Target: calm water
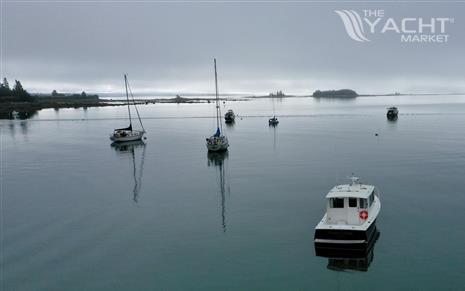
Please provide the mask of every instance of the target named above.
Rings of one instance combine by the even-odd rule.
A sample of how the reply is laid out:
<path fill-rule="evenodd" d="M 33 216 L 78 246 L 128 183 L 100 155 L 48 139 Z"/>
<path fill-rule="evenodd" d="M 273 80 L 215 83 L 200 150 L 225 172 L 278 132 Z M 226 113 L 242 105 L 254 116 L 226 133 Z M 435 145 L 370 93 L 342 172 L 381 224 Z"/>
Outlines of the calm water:
<path fill-rule="evenodd" d="M 146 144 L 119 148 L 111 147 L 108 135 L 114 127 L 126 126 L 124 107 L 59 110 L 44 110 L 29 121 L 1 121 L 3 165 L 3 290 L 295 290 L 299 289 L 328 290 L 368 290 L 374 286 L 379 290 L 405 289 L 414 290 L 463 289 L 465 285 L 465 234 L 463 226 L 465 219 L 465 96 L 412 96 L 408 97 L 369 97 L 352 100 L 315 100 L 311 98 L 290 98 L 277 102 L 276 109 L 281 121 L 276 129 L 268 128 L 266 117 L 272 113 L 272 103 L 268 99 L 227 103 L 223 109 L 232 108 L 240 116 L 233 127 L 224 127 L 231 144 L 229 154 L 224 156 L 207 155 L 204 140 L 214 131 L 213 104 L 181 104 L 147 105 L 140 108 L 148 134 Z M 381 191 L 382 208 L 378 223 L 381 235 L 374 248 L 374 256 L 367 272 L 350 271 L 340 272 L 327 269 L 328 259 L 315 256 L 312 230 L 324 213 L 324 196 L 334 184 L 344 183 L 351 172 L 360 176 L 363 182 L 376 185 Z M 387 122 L 384 109 L 392 104 L 400 108 L 400 116 L 396 122 Z"/>

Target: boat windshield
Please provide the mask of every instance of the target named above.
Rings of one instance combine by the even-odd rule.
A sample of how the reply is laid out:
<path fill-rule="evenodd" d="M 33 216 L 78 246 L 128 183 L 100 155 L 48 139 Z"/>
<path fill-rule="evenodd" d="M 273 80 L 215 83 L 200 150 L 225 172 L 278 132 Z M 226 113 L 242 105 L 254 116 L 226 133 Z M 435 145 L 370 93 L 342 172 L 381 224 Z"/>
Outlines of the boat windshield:
<path fill-rule="evenodd" d="M 330 207 L 333 208 L 344 208 L 344 198 L 330 198 Z"/>

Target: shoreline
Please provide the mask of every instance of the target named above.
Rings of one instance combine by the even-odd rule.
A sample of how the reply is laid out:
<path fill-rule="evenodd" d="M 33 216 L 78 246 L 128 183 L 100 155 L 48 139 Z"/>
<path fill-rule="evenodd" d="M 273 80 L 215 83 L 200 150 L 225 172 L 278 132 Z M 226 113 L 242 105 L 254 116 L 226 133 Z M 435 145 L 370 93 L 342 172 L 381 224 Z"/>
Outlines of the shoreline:
<path fill-rule="evenodd" d="M 39 110 L 45 109 L 84 108 L 118 106 L 127 106 L 127 101 L 123 99 L 93 99 L 66 97 L 64 98 L 50 98 L 38 97 L 33 101 L 14 101 L 0 102 L 0 119 L 27 119 L 33 117 Z M 265 99 L 304 98 L 327 99 L 354 99 L 360 97 L 391 97 L 414 96 L 436 96 L 445 95 L 456 96 L 465 95 L 462 93 L 414 93 L 410 94 L 361 94 L 355 97 L 315 97 L 311 95 L 294 95 L 272 96 L 267 95 L 257 96 L 247 96 L 239 98 L 220 98 L 220 101 L 224 102 L 226 101 L 231 102 L 250 101 L 256 99 Z M 162 104 L 189 104 L 210 103 L 214 102 L 214 99 L 208 98 L 186 98 L 179 96 L 171 98 L 134 99 L 135 105 Z"/>

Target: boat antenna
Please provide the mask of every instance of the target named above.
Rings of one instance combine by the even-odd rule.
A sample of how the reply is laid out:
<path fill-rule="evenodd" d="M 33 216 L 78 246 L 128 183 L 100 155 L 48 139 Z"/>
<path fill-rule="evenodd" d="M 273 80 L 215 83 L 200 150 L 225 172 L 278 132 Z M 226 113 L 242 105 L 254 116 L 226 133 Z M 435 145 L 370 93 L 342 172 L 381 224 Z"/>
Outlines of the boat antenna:
<path fill-rule="evenodd" d="M 354 174 L 353 172 L 349 179 L 351 180 L 351 185 L 358 184 L 360 184 L 360 179 L 354 175 Z"/>
<path fill-rule="evenodd" d="M 138 118 L 139 121 L 143 131 L 145 132 L 145 128 L 143 126 L 139 112 L 137 107 L 136 104 L 131 88 L 128 82 L 128 87 L 130 94 L 132 98 L 133 103 L 137 114 Z"/>
<path fill-rule="evenodd" d="M 217 72 L 216 62 L 216 58 L 214 58 L 214 62 L 215 80 L 215 86 L 216 104 L 217 123 L 217 128 L 220 128 L 221 132 L 223 132 L 222 125 L 221 121 L 220 123 L 220 119 L 221 111 L 219 101 L 219 96 Z"/>
<path fill-rule="evenodd" d="M 130 126 L 129 126 L 132 132 L 132 121 L 130 107 L 129 100 L 128 87 L 127 76 L 128 75 L 124 74 L 125 83 L 125 87 L 127 100 L 127 104 L 129 116 Z"/>

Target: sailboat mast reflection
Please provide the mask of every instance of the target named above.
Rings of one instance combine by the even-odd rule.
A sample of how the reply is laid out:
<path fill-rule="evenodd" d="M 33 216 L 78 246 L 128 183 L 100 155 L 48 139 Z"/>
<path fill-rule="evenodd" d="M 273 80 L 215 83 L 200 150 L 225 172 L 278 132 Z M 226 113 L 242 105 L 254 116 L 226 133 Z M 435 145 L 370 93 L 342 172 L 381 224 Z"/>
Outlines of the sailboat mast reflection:
<path fill-rule="evenodd" d="M 208 152 L 208 167 L 213 166 L 217 168 L 219 173 L 218 179 L 221 199 L 221 210 L 222 224 L 223 232 L 226 232 L 226 192 L 230 193 L 230 187 L 226 184 L 225 165 L 225 161 L 228 157 L 228 151 L 224 152 Z"/>
<path fill-rule="evenodd" d="M 273 151 L 276 151 L 276 146 L 277 142 L 276 144 L 277 139 L 276 138 L 276 134 L 277 126 L 275 125 L 270 125 L 269 127 L 273 132 Z"/>
<path fill-rule="evenodd" d="M 140 140 L 136 141 L 120 143 L 112 143 L 111 145 L 114 150 L 119 154 L 123 156 L 130 154 L 132 165 L 133 178 L 134 184 L 132 194 L 133 192 L 133 200 L 137 205 L 139 197 L 139 193 L 141 189 L 142 184 L 142 180 L 144 165 L 146 145 L 143 141 Z M 140 163 L 139 168 L 137 168 L 136 157 L 136 148 L 142 148 L 141 160 Z"/>

